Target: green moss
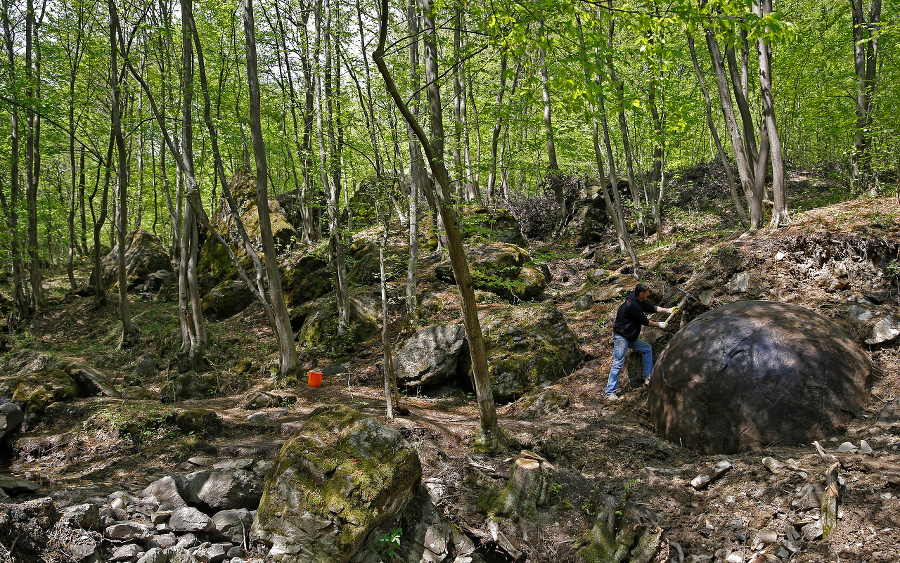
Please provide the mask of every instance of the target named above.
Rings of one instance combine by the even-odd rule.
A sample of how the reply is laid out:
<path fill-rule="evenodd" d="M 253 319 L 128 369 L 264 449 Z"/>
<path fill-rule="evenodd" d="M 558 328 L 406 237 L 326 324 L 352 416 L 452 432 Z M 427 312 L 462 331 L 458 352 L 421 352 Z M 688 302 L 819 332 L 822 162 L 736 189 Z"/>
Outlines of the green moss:
<path fill-rule="evenodd" d="M 311 413 L 299 432 L 284 445 L 277 458 L 271 475 L 276 477 L 267 481 L 258 515 L 261 529 L 281 524 L 287 504 L 298 519 L 305 511 L 322 519 L 340 518 L 344 522 L 337 544 L 341 552 L 348 553 L 361 541 L 363 536 L 382 520 L 397 492 L 411 488 L 421 476 L 421 466 L 414 449 L 406 447 L 395 447 L 397 442 L 381 436 L 380 424 L 347 407 L 319 407 Z M 288 491 L 291 496 L 290 503 L 280 497 Z M 369 436 L 365 442 L 360 436 Z"/>
<path fill-rule="evenodd" d="M 196 433 L 208 433 L 218 429 L 221 425 L 221 421 L 215 412 L 208 409 L 197 408 L 193 409 L 187 409 L 177 412 L 175 419 L 175 423 L 180 430 L 185 434 Z"/>
<path fill-rule="evenodd" d="M 77 385 L 65 371 L 57 369 L 44 369 L 26 375 L 19 380 L 12 395 L 12 401 L 22 406 L 24 411 L 40 415 L 44 412 L 49 404 L 59 401 L 68 401 L 78 397 Z"/>

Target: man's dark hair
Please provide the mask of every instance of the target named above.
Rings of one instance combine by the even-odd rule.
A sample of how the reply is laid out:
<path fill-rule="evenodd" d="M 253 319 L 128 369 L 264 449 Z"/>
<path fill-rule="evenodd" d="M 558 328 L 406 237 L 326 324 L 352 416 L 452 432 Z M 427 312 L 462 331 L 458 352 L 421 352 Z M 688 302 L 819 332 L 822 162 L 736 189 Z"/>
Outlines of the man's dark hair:
<path fill-rule="evenodd" d="M 650 288 L 647 284 L 643 283 L 639 283 L 634 287 L 634 292 L 636 295 L 639 294 L 646 292 L 650 290 Z"/>

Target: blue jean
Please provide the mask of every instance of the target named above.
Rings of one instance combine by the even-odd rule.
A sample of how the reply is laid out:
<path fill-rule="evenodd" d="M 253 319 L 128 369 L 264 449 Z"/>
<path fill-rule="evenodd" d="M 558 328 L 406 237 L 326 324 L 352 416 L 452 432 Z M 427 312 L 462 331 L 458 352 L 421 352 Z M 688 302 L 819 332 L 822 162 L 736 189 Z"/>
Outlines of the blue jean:
<path fill-rule="evenodd" d="M 614 349 L 612 366 L 609 374 L 608 383 L 605 391 L 607 395 L 615 394 L 619 387 L 619 375 L 625 364 L 628 348 L 636 350 L 642 354 L 643 372 L 643 377 L 646 381 L 650 378 L 653 367 L 653 358 L 651 346 L 647 343 L 639 338 L 633 341 L 628 341 L 625 337 L 614 333 L 613 338 Z"/>

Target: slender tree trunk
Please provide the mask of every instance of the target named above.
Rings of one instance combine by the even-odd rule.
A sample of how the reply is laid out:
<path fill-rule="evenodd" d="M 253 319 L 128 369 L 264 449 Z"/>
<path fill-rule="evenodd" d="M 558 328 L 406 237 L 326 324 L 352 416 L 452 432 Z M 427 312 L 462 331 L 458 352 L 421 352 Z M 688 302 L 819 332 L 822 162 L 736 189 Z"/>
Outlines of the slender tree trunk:
<path fill-rule="evenodd" d="M 854 66 L 857 84 L 856 103 L 856 127 L 853 151 L 851 157 L 851 188 L 854 193 L 874 192 L 877 187 L 877 180 L 872 163 L 871 146 L 872 106 L 876 87 L 881 8 L 882 0 L 873 0 L 869 2 L 862 0 L 850 0 L 853 22 L 854 56 Z M 869 8 L 867 17 L 865 8 L 867 3 Z"/>
<path fill-rule="evenodd" d="M 30 296 L 31 314 L 35 320 L 40 317 L 42 310 L 42 274 L 39 249 L 37 217 L 37 194 L 40 175 L 40 116 L 30 107 L 26 112 L 26 195 L 27 239 L 31 292 Z M 40 96 L 35 84 L 39 84 L 39 54 L 33 58 L 33 52 L 38 50 L 38 31 L 39 23 L 36 19 L 33 1 L 28 0 L 26 4 L 25 93 L 27 99 L 34 100 Z"/>
<path fill-rule="evenodd" d="M 101 234 L 107 217 L 111 179 L 113 150 L 115 145 L 115 138 L 111 129 L 105 161 L 100 164 L 105 167 L 104 184 L 98 217 L 94 220 L 93 237 L 94 277 L 93 283 L 95 290 L 94 308 L 98 309 L 106 305 L 108 299 L 101 265 L 102 255 Z"/>
<path fill-rule="evenodd" d="M 414 319 L 418 312 L 417 287 L 417 265 L 419 245 L 418 232 L 419 210 L 418 206 L 420 194 L 426 190 L 425 183 L 429 181 L 427 176 L 419 142 L 411 125 L 406 123 L 410 156 L 409 233 L 409 258 L 407 271 L 406 304 L 407 315 Z M 419 82 L 419 14 L 414 0 L 406 0 L 407 20 L 410 39 L 409 52 L 410 72 L 412 95 L 410 109 L 411 115 L 418 121 L 420 101 Z"/>
<path fill-rule="evenodd" d="M 775 116 L 771 79 L 771 65 L 769 45 L 761 36 L 758 40 L 759 65 L 762 111 L 765 128 L 769 136 L 773 174 L 773 208 L 770 226 L 774 228 L 791 224 L 786 201 L 785 182 L 785 166 L 781 142 Z M 772 9 L 772 0 L 760 0 L 757 5 L 757 11 L 760 16 L 770 14 Z"/>
<path fill-rule="evenodd" d="M 763 225 L 762 197 L 753 190 L 753 171 L 751 167 L 751 160 L 745 151 L 744 141 L 739 130 L 731 99 L 731 91 L 729 87 L 724 64 L 715 35 L 711 30 L 706 30 L 706 39 L 714 69 L 720 104 L 724 119 L 732 144 L 740 180 L 745 196 L 748 200 L 750 215 L 750 230 L 755 231 Z"/>
<path fill-rule="evenodd" d="M 492 134 L 491 143 L 491 166 L 488 178 L 487 195 L 488 200 L 493 201 L 497 198 L 495 191 L 498 160 L 498 144 L 502 128 L 503 120 L 502 109 L 503 111 L 503 98 L 506 86 L 507 54 L 505 51 L 501 53 L 499 77 L 499 83 L 496 100 L 496 120 Z"/>
<path fill-rule="evenodd" d="M 706 110 L 707 124 L 717 149 L 717 153 L 724 170 L 729 183 L 731 197 L 738 217 L 742 225 L 748 225 L 748 220 L 747 215 L 738 193 L 734 177 L 715 125 L 713 118 L 711 97 L 706 87 L 705 80 L 699 65 L 696 54 L 694 38 L 688 34 L 687 39 L 696 76 L 704 97 Z"/>
<path fill-rule="evenodd" d="M 10 198 L 7 202 L 1 188 L 0 191 L 1 202 L 3 206 L 10 240 L 10 252 L 12 260 L 12 271 L 15 312 L 13 325 L 31 316 L 30 300 L 25 294 L 25 266 L 20 246 L 18 213 L 19 197 L 21 192 L 19 167 L 20 151 L 20 127 L 18 110 L 14 107 L 10 109 Z M 4 45 L 8 70 L 7 74 L 15 96 L 19 90 L 15 63 L 16 53 L 12 23 L 10 19 L 11 6 L 9 0 L 4 0 L 3 7 Z"/>
<path fill-rule="evenodd" d="M 118 201 L 117 222 L 119 312 L 122 323 L 122 335 L 121 346 L 124 348 L 129 346 L 136 331 L 132 323 L 127 291 L 128 285 L 125 256 L 128 221 L 127 205 L 128 187 L 128 156 L 121 124 L 121 85 L 118 64 L 117 32 L 119 25 L 117 9 L 114 0 L 109 0 L 110 22 L 110 82 L 112 91 L 111 102 L 111 114 L 112 130 L 118 155 L 117 172 Z"/>
<path fill-rule="evenodd" d="M 443 127 L 438 82 L 437 54 L 433 12 L 430 0 L 422 0 L 422 8 L 425 24 L 425 69 L 432 131 L 435 138 L 430 142 L 418 122 L 414 118 L 399 93 L 383 58 L 389 13 L 387 0 L 382 0 L 380 13 L 381 21 L 378 46 L 372 56 L 384 79 L 389 93 L 422 144 L 430 167 L 435 179 L 434 199 L 442 216 L 448 244 L 452 268 L 459 288 L 461 307 L 473 363 L 473 371 L 481 425 L 479 441 L 489 450 L 496 450 L 501 438 L 487 365 L 484 341 L 477 313 L 470 274 L 454 212 L 449 199 L 449 176 L 443 162 Z"/>
<path fill-rule="evenodd" d="M 283 378 L 299 370 L 299 361 L 282 288 L 269 212 L 267 184 L 267 162 L 260 118 L 260 99 L 257 64 L 255 29 L 252 0 L 243 0 L 243 12 L 247 57 L 246 62 L 250 99 L 249 121 L 257 171 L 257 197 L 260 231 L 267 275 L 269 296 L 274 318 L 280 353 L 280 372 Z"/>

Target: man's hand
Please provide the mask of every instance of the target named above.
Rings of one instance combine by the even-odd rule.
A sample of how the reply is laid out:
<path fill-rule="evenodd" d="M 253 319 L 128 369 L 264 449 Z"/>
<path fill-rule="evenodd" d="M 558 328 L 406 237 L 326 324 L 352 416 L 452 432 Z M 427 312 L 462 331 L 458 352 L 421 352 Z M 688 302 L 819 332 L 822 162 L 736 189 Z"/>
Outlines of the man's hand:
<path fill-rule="evenodd" d="M 677 314 L 681 309 L 682 308 L 676 305 L 670 309 L 670 314 L 673 315 Z"/>
<path fill-rule="evenodd" d="M 662 321 L 658 323 L 658 327 L 662 329 L 664 329 L 666 328 L 668 323 L 664 321 Z"/>

